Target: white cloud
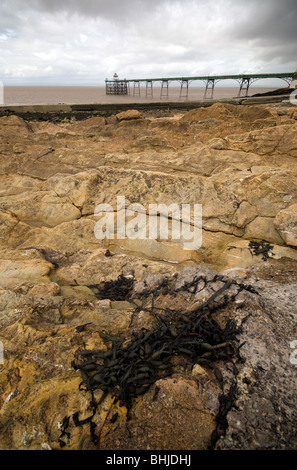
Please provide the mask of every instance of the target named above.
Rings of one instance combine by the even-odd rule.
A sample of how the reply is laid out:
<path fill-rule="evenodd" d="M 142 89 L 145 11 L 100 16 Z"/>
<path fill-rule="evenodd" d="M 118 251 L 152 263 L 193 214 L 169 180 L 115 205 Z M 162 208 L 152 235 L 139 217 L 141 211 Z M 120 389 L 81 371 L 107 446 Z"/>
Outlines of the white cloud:
<path fill-rule="evenodd" d="M 294 27 L 297 9 L 293 0 L 261 0 L 263 2 L 236 0 L 139 0 L 65 0 L 2 0 L 0 7 L 0 79 L 7 84 L 63 84 L 102 85 L 106 76 L 111 78 L 115 71 L 124 78 L 144 78 L 166 76 L 191 76 L 201 74 L 241 73 L 263 71 L 270 72 L 295 70 L 296 64 Z M 275 31 L 270 30 L 267 17 Z"/>

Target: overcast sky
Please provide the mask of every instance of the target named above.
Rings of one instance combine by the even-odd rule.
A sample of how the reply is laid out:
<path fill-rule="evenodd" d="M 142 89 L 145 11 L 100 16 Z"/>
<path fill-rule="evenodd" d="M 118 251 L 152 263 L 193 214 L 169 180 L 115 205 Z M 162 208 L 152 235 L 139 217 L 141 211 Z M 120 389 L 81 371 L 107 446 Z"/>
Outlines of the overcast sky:
<path fill-rule="evenodd" d="M 6 85 L 101 85 L 116 72 L 122 78 L 145 78 L 240 73 L 283 72 L 295 71 L 297 67 L 297 0 L 0 0 L 0 80 Z"/>

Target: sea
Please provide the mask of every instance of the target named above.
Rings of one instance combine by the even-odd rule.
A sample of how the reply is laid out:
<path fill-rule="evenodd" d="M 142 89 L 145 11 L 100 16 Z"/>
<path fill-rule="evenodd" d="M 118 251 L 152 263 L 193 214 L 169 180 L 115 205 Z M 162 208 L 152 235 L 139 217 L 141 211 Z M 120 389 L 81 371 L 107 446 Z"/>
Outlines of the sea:
<path fill-rule="evenodd" d="M 160 86 L 154 86 L 151 94 L 151 90 L 147 90 L 145 84 L 138 89 L 130 88 L 130 94 L 126 95 L 107 95 L 105 86 L 4 86 L 3 95 L 3 106 L 32 105 L 78 104 L 134 103 L 144 103 L 166 101 L 199 101 L 204 99 L 205 87 L 197 86 L 189 86 L 187 98 L 184 89 L 180 95 L 181 88 L 174 86 L 168 88 L 168 96 Z M 217 86 L 214 90 L 213 100 L 237 98 L 240 87 L 229 87 Z M 258 93 L 263 93 L 274 90 L 275 88 L 256 87 L 250 86 L 248 97 Z"/>

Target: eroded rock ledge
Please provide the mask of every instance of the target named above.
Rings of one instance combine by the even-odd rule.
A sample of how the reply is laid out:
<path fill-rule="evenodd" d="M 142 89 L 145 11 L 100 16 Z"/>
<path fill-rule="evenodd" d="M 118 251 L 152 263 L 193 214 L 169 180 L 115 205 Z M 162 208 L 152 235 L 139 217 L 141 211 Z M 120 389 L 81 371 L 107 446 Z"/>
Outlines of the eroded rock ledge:
<path fill-rule="evenodd" d="M 138 267 L 139 259 L 126 256 L 123 279 L 131 280 L 128 290 L 100 291 L 100 286 L 107 288 L 106 281 L 85 289 L 75 286 L 62 289 L 57 283 L 25 284 L 2 290 L 0 299 L 2 312 L 1 328 L 5 351 L 5 359 L 1 385 L 1 421 L 2 425 L 1 448 L 18 449 L 24 448 L 39 449 L 44 446 L 59 450 L 61 441 L 66 449 L 163 449 L 296 449 L 295 414 L 296 366 L 290 359 L 292 352 L 290 345 L 296 334 L 296 307 L 295 302 L 297 262 L 287 259 L 266 261 L 247 269 L 244 276 L 221 276 L 208 268 L 200 266 L 189 266 L 178 272 L 165 270 L 158 264 L 150 262 L 136 279 L 130 272 Z M 126 417 L 126 407 L 113 402 L 114 397 L 110 394 L 96 410 L 93 420 L 99 442 L 93 443 L 88 425 L 76 426 L 72 417 L 78 412 L 80 420 L 86 419 L 92 412 L 89 392 L 78 389 L 82 378 L 79 370 L 75 370 L 72 365 L 78 351 L 92 351 L 104 353 L 110 348 L 110 337 L 127 340 L 136 332 L 151 330 L 155 319 L 150 313 L 153 298 L 155 312 L 178 311 L 185 319 L 229 282 L 228 288 L 210 303 L 210 320 L 224 326 L 229 319 L 240 329 L 235 341 L 231 341 L 233 353 L 227 355 L 225 337 L 209 339 L 212 344 L 220 346 L 206 362 L 193 360 L 194 355 L 184 354 L 182 349 L 172 354 L 173 368 L 169 374 L 154 381 L 149 388 L 132 401 L 129 421 Z M 66 416 L 69 420 L 65 435 L 61 436 L 61 426 Z M 106 254 L 96 252 L 97 258 L 104 268 Z M 119 254 L 108 259 L 117 266 Z M 117 293 L 124 293 L 127 300 L 118 300 Z M 211 365 L 210 360 L 220 372 L 220 380 Z M 98 402 L 103 392 L 99 389 L 95 397 Z M 103 271 L 101 277 L 106 280 L 109 276 Z M 286 281 L 293 271 L 291 281 Z"/>
<path fill-rule="evenodd" d="M 107 336 L 124 337 L 152 326 L 152 318 L 148 311 L 154 295 L 154 307 L 182 310 L 184 315 L 204 302 L 227 281 L 232 286 L 215 300 L 215 320 L 223 324 L 229 318 L 242 327 L 236 343 L 240 353 L 225 361 L 218 357 L 217 364 L 223 376 L 223 390 L 212 368 L 201 364 L 176 365 L 169 377 L 161 377 L 133 402 L 131 421 L 126 420 L 125 407 L 118 407 L 109 415 L 112 399 L 109 395 L 93 417 L 98 432 L 101 428 L 99 444 L 101 449 L 296 449 L 296 365 L 290 344 L 297 336 L 295 299 L 297 275 L 296 109 L 279 104 L 266 106 L 236 106 L 219 103 L 212 106 L 162 118 L 136 113 L 105 118 L 94 117 L 81 122 L 67 121 L 61 123 L 27 122 L 16 116 L 0 117 L 0 309 L 1 341 L 4 348 L 4 363 L 0 367 L 0 449 L 60 448 L 59 439 L 64 418 L 80 411 L 82 418 L 90 415 L 89 395 L 79 390 L 80 377 L 71 364 L 77 350 L 108 350 Z M 194 251 L 184 251 L 182 244 L 158 240 L 98 240 L 94 235 L 96 205 L 104 202 L 115 206 L 117 195 L 125 195 L 127 204 L 138 202 L 146 206 L 151 203 L 201 203 L 203 208 L 202 248 Z M 70 419 L 65 442 L 67 449 L 99 448 L 92 441 L 88 427 L 78 426 Z M 273 244 L 273 256 L 265 261 L 251 252 L 249 244 L 252 239 Z M 200 283 L 195 292 L 188 287 L 200 277 L 210 282 Z M 111 290 L 119 276 L 125 282 Z M 241 283 L 253 289 L 237 289 Z M 135 301 L 144 307 L 135 310 Z M 110 421 L 117 411 L 118 420 Z"/>

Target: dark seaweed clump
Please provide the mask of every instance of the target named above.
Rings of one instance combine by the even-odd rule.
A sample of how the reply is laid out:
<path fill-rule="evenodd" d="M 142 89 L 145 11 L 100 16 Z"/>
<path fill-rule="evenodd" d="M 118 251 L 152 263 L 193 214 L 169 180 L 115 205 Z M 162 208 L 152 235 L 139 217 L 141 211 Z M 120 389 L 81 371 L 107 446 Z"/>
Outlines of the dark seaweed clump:
<path fill-rule="evenodd" d="M 212 368 L 219 383 L 223 387 L 223 376 L 216 362 L 220 359 L 231 360 L 238 351 L 237 342 L 237 336 L 240 331 L 233 319 L 228 319 L 223 328 L 213 317 L 214 312 L 227 306 L 236 296 L 241 289 L 253 290 L 250 286 L 246 287 L 233 281 L 228 281 L 197 308 L 190 313 L 185 314 L 178 310 L 155 308 L 153 300 L 150 310 L 155 319 L 155 326 L 151 329 L 142 328 L 138 333 L 132 333 L 129 339 L 120 339 L 108 338 L 109 349 L 105 352 L 84 350 L 77 352 L 76 358 L 72 363 L 73 368 L 80 371 L 82 378 L 79 388 L 90 393 L 90 405 L 91 413 L 89 417 L 80 420 L 78 411 L 72 417 L 75 425 L 79 426 L 89 423 L 92 441 L 98 444 L 99 438 L 95 432 L 96 424 L 92 421 L 97 409 L 110 393 L 114 399 L 113 403 L 126 407 L 128 420 L 130 417 L 133 398 L 143 394 L 160 378 L 168 376 L 172 373 L 176 365 L 180 365 L 185 368 L 196 363 Z M 69 437 L 66 430 L 70 420 L 64 418 L 64 424 L 59 442 L 62 447 L 66 443 L 61 439 L 65 434 Z M 238 285 L 237 293 L 230 296 L 225 293 L 233 283 Z M 99 389 L 103 392 L 98 402 L 95 398 L 94 391 Z M 224 414 L 222 411 L 218 425 L 222 426 L 224 420 Z M 196 289 L 201 277 L 195 279 Z M 118 418 L 116 413 L 112 418 L 112 423 Z M 185 285 L 184 289 L 189 291 L 189 286 Z M 195 287 L 192 282 L 191 291 Z M 141 307 L 137 306 L 135 312 Z"/>
<path fill-rule="evenodd" d="M 262 260 L 265 261 L 275 255 L 272 251 L 273 247 L 274 246 L 270 244 L 263 241 L 250 241 L 249 244 L 249 250 L 251 254 L 257 256 L 262 255 Z"/>
<path fill-rule="evenodd" d="M 116 280 L 107 281 L 102 283 L 103 284 L 88 285 L 89 288 L 94 291 L 97 298 L 104 299 L 108 299 L 116 301 L 123 301 L 128 298 L 130 293 L 133 286 L 133 276 L 129 277 L 125 277 L 122 273 Z M 105 254 L 105 256 L 111 256 L 111 254 Z"/>

